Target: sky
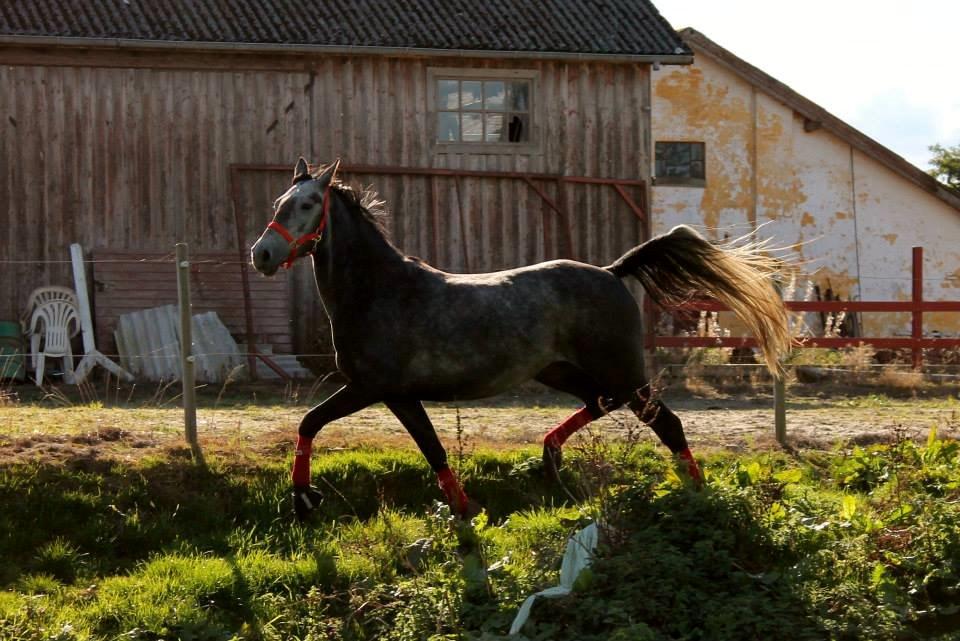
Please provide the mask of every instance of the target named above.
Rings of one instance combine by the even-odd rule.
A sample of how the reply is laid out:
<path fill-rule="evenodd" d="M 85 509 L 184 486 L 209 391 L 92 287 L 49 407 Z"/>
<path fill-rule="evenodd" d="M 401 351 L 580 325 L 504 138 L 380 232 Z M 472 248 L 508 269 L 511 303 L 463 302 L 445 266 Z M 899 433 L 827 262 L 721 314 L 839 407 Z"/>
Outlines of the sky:
<path fill-rule="evenodd" d="M 924 170 L 929 170 L 930 145 L 960 146 L 960 0 L 806 0 L 802 2 L 776 0 L 652 0 L 662 15 L 677 29 L 692 27 L 724 48 L 773 77 Z"/>

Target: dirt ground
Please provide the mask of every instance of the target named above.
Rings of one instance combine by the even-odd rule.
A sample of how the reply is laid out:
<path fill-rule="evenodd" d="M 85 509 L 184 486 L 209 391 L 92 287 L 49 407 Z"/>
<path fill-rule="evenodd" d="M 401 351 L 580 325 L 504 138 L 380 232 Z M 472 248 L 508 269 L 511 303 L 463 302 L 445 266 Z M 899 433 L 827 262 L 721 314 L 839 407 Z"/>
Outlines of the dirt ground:
<path fill-rule="evenodd" d="M 0 461 L 140 458 L 183 446 L 183 420 L 178 398 L 129 398 L 119 390 L 114 394 L 63 388 L 45 396 L 25 387 L 9 389 L 0 405 Z M 956 388 L 938 387 L 906 393 L 902 390 L 841 390 L 812 386 L 793 386 L 788 393 L 787 426 L 789 444 L 800 449 L 828 449 L 839 444 L 884 442 L 899 438 L 925 438 L 932 426 L 944 437 L 960 438 L 960 399 Z M 233 390 L 228 397 L 210 391 L 199 395 L 198 430 L 204 451 L 232 458 L 287 455 L 292 447 L 300 417 L 317 400 L 323 398 L 328 389 L 305 394 L 287 389 L 258 387 Z M 427 404 L 427 409 L 448 451 L 539 446 L 545 433 L 578 407 L 574 400 L 536 387 L 481 402 Z M 717 450 L 747 451 L 778 448 L 773 435 L 773 399 L 769 390 L 721 391 L 700 383 L 675 385 L 663 392 L 664 401 L 679 414 L 694 452 Z M 380 447 L 414 447 L 412 440 L 384 406 L 374 406 L 328 425 L 315 440 L 316 450 L 350 448 L 364 445 Z M 619 411 L 594 423 L 592 430 L 616 438 L 633 428 L 643 437 L 655 441 L 654 435 L 626 411 Z"/>

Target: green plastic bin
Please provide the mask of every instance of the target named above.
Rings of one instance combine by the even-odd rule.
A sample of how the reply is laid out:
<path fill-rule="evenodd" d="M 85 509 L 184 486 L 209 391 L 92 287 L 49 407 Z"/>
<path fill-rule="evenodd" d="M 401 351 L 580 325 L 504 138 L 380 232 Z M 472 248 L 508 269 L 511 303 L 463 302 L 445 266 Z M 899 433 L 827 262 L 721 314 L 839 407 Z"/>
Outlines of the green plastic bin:
<path fill-rule="evenodd" d="M 10 380 L 25 381 L 26 372 L 24 350 L 19 321 L 0 321 L 0 380 Z"/>

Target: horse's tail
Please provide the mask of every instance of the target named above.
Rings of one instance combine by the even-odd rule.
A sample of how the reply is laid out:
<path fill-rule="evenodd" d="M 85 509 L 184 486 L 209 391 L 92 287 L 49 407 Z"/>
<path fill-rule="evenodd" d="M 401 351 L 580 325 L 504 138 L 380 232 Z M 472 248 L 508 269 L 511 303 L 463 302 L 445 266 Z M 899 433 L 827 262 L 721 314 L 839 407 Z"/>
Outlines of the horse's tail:
<path fill-rule="evenodd" d="M 757 339 L 768 367 L 775 376 L 782 374 L 778 356 L 786 353 L 791 344 L 786 311 L 782 301 L 772 284 L 771 277 L 780 267 L 779 261 L 761 253 L 762 245 L 755 243 L 737 247 L 732 245 L 717 246 L 712 244 L 690 227 L 681 225 L 636 247 L 606 268 L 620 278 L 631 274 L 639 280 L 653 300 L 662 305 L 681 303 L 695 293 L 711 296 L 734 311 Z"/>

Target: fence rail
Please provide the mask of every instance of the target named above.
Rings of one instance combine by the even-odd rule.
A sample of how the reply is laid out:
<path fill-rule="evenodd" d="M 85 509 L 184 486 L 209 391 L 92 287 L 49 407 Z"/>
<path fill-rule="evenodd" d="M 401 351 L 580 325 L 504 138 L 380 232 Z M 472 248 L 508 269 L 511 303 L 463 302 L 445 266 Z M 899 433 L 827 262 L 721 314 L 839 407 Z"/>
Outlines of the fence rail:
<path fill-rule="evenodd" d="M 907 337 L 803 337 L 798 344 L 797 348 L 835 348 L 855 346 L 865 344 L 880 348 L 912 350 L 912 366 L 917 369 L 923 365 L 923 350 L 960 347 L 960 338 L 934 337 L 923 337 L 923 314 L 927 312 L 960 312 L 960 301 L 927 301 L 923 299 L 923 247 L 914 247 L 912 251 L 912 281 L 911 301 L 785 301 L 786 308 L 791 311 L 835 313 L 842 312 L 902 312 L 911 313 L 911 335 Z M 756 347 L 756 341 L 751 337 L 660 336 L 651 332 L 648 336 L 647 347 Z M 696 301 L 670 309 L 689 311 L 730 311 L 727 307 L 715 301 Z"/>

